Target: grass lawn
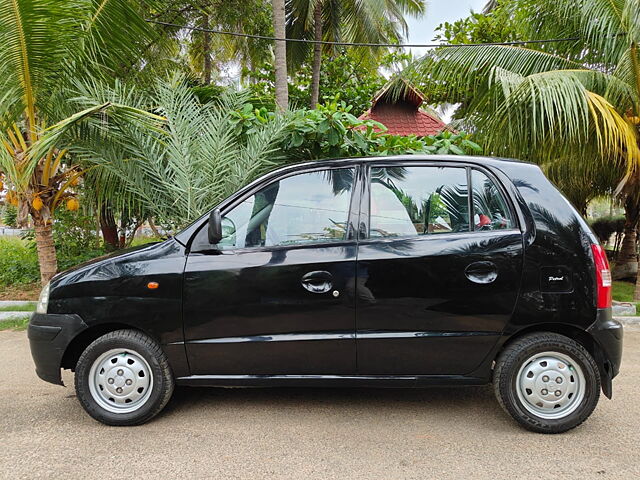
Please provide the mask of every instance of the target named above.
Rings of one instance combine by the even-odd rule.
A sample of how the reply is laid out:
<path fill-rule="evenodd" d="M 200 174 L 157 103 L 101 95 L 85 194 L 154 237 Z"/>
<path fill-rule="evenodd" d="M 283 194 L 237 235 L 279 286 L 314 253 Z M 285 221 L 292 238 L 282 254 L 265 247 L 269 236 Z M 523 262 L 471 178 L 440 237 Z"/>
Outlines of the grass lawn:
<path fill-rule="evenodd" d="M 0 307 L 0 312 L 24 312 L 24 314 L 18 314 L 14 317 L 6 319 L 0 320 L 0 330 L 13 330 L 18 331 L 25 330 L 27 327 L 29 319 L 29 313 L 35 311 L 36 303 L 34 302 L 27 305 L 17 306 L 4 306 Z"/>
<path fill-rule="evenodd" d="M 0 320 L 0 330 L 8 330 L 21 331 L 26 330 L 29 320 L 29 316 L 14 318 L 4 320 Z"/>
<path fill-rule="evenodd" d="M 14 306 L 0 306 L 0 312 L 31 312 L 35 311 L 36 307 L 36 303 L 32 301 L 32 303 L 24 305 Z"/>
<path fill-rule="evenodd" d="M 633 302 L 633 298 L 635 289 L 635 284 L 630 282 L 620 281 L 614 281 L 613 286 L 612 295 L 614 300 L 622 302 Z"/>
<path fill-rule="evenodd" d="M 621 302 L 628 302 L 636 305 L 636 315 L 640 315 L 640 302 L 634 302 L 633 298 L 635 290 L 635 284 L 630 282 L 620 281 L 614 281 L 612 288 L 612 294 L 613 300 Z"/>

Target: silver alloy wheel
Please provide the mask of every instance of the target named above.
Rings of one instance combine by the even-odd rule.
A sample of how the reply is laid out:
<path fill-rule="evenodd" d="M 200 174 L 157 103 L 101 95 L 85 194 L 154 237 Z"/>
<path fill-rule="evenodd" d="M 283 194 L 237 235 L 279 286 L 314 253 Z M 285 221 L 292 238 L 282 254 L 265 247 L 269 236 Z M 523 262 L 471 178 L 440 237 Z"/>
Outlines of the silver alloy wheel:
<path fill-rule="evenodd" d="M 150 396 L 153 386 L 153 374 L 147 361 L 138 353 L 129 349 L 112 349 L 102 354 L 93 362 L 89 374 L 89 389 L 92 396 L 99 406 L 112 413 L 130 413 L 139 409 L 146 403 Z"/>
<path fill-rule="evenodd" d="M 533 355 L 523 363 L 516 376 L 516 388 L 518 397 L 524 408 L 534 415 L 547 420 L 564 418 L 576 410 L 584 399 L 586 388 L 586 380 L 581 368 L 571 357 L 562 353 L 549 351 Z"/>

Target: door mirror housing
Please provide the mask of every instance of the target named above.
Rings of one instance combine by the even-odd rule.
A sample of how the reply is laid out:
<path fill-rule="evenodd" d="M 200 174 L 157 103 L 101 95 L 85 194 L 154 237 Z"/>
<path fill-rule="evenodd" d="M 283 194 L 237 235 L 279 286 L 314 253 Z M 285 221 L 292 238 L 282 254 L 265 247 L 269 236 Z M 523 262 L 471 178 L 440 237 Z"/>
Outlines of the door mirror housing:
<path fill-rule="evenodd" d="M 219 243 L 222 239 L 222 223 L 221 214 L 220 210 L 216 208 L 211 213 L 209 218 L 208 229 L 208 237 L 209 243 L 215 245 Z"/>

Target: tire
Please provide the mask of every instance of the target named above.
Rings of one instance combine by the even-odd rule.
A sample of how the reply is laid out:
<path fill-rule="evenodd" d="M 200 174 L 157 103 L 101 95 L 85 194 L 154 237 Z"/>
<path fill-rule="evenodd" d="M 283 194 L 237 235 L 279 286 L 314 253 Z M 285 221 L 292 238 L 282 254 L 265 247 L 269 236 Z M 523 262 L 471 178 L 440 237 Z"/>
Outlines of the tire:
<path fill-rule="evenodd" d="M 77 363 L 75 373 L 75 387 L 77 396 L 85 411 L 93 418 L 107 425 L 118 426 L 140 425 L 155 417 L 165 406 L 173 393 L 174 379 L 167 358 L 157 342 L 144 333 L 133 330 L 117 330 L 99 337 L 84 350 Z"/>
<path fill-rule="evenodd" d="M 542 332 L 524 336 L 509 344 L 498 357 L 494 368 L 493 381 L 495 394 L 502 408 L 526 429 L 537 432 L 553 434 L 567 431 L 576 427 L 582 423 L 591 415 L 599 400 L 601 384 L 598 368 L 593 358 L 582 345 L 565 336 L 548 332 Z"/>

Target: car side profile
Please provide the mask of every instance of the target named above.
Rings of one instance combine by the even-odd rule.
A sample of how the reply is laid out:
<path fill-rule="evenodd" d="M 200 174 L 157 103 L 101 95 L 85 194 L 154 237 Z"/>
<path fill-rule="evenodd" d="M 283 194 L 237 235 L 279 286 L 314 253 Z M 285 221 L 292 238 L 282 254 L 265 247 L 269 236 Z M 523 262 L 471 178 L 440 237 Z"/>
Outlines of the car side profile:
<path fill-rule="evenodd" d="M 174 386 L 319 386 L 414 387 L 493 384 L 499 404 L 521 425 L 536 432 L 559 433 L 577 426 L 590 416 L 602 392 L 611 399 L 613 378 L 619 373 L 623 327 L 611 317 L 611 276 L 606 255 L 584 220 L 535 165 L 500 158 L 410 155 L 393 157 L 332 160 L 287 166 L 262 177 L 236 193 L 172 238 L 95 260 L 55 276 L 43 290 L 27 331 L 38 377 L 62 386 L 61 369 L 74 370 L 77 396 L 87 413 L 108 425 L 140 425 L 158 414 L 170 399 Z"/>

